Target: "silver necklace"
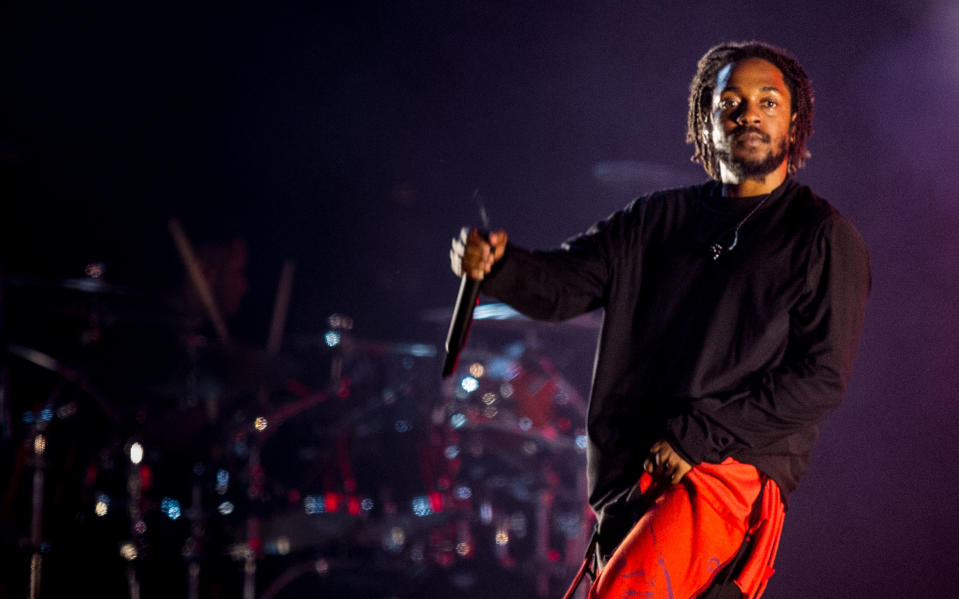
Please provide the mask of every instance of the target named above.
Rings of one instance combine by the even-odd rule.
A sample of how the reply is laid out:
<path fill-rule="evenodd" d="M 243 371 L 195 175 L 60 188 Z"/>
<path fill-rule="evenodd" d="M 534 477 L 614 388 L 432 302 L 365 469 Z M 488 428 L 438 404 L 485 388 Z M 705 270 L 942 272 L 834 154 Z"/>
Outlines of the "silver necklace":
<path fill-rule="evenodd" d="M 770 198 L 772 194 L 767 194 L 736 226 L 733 232 L 733 237 L 731 243 L 725 247 L 720 243 L 723 237 L 727 234 L 724 232 L 717 241 L 710 246 L 710 251 L 712 255 L 712 260 L 716 261 L 724 252 L 728 252 L 734 249 L 738 243 L 738 234 L 743 224 L 753 216 L 766 202 Z"/>

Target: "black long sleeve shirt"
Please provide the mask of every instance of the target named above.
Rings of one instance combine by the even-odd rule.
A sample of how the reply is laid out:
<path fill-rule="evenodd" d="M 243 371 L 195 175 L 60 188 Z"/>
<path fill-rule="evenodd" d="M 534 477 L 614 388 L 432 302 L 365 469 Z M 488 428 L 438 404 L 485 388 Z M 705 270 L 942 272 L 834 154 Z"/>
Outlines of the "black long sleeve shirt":
<path fill-rule="evenodd" d="M 848 381 L 862 327 L 870 277 L 867 247 L 853 225 L 827 202 L 790 178 L 767 197 L 723 198 L 719 182 L 655 193 L 637 200 L 553 251 L 528 251 L 511 244 L 481 288 L 534 319 L 563 320 L 594 309 L 604 309 L 587 420 L 589 502 L 597 514 L 612 513 L 639 478 L 651 443 L 665 438 L 688 463 L 719 462 L 728 457 L 752 464 L 777 482 L 785 498 L 795 488 L 807 464 L 819 422 L 838 405 Z M 758 205 L 758 210 L 741 225 L 736 246 L 713 261 L 709 248 L 715 242 L 730 246 L 736 226 Z"/>

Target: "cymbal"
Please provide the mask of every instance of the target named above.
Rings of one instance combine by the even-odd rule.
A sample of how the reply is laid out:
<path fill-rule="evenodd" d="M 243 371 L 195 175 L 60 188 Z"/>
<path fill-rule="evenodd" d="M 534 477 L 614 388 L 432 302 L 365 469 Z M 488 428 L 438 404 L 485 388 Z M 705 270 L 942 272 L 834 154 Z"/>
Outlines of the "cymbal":
<path fill-rule="evenodd" d="M 14 288 L 59 289 L 101 295 L 139 296 L 142 294 L 134 289 L 105 282 L 101 279 L 89 277 L 79 278 L 64 278 L 60 279 L 37 277 L 21 277 L 15 276 L 7 279 L 7 284 Z"/>
<path fill-rule="evenodd" d="M 547 328 L 561 328 L 570 326 L 580 329 L 589 329 L 598 330 L 602 322 L 602 315 L 596 310 L 559 323 L 539 321 L 530 318 L 522 314 L 507 304 L 499 302 L 479 304 L 475 309 L 473 315 L 473 321 L 482 321 L 491 325 L 522 328 L 538 327 Z M 437 308 L 421 312 L 421 320 L 442 324 L 448 323 L 452 314 L 452 310 L 448 308 Z"/>

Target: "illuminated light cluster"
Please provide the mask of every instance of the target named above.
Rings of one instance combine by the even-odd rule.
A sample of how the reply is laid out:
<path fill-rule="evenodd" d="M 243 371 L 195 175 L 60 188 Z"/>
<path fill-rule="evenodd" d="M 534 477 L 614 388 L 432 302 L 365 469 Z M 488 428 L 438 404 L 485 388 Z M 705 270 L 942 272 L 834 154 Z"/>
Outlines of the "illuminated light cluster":
<path fill-rule="evenodd" d="M 33 448 L 34 446 L 34 452 L 36 455 L 40 455 L 44 454 L 46 447 L 46 437 L 42 434 L 37 434 L 34 439 Z"/>
<path fill-rule="evenodd" d="M 271 555 L 289 555 L 291 548 L 290 538 L 282 536 L 273 540 L 267 541 L 264 545 L 264 553 Z"/>
<path fill-rule="evenodd" d="M 472 552 L 472 547 L 469 543 L 465 542 L 459 542 L 456 547 L 456 553 L 463 557 L 468 557 Z"/>
<path fill-rule="evenodd" d="M 359 497 L 352 496 L 347 498 L 347 513 L 352 516 L 359 516 L 361 509 L 361 503 Z"/>
<path fill-rule="evenodd" d="M 393 527 L 384 535 L 383 544 L 383 548 L 389 552 L 393 553 L 397 553 L 401 551 L 406 542 L 406 532 L 400 527 Z"/>
<path fill-rule="evenodd" d="M 488 406 L 489 406 L 496 402 L 498 398 L 496 394 L 491 392 L 485 392 L 482 397 L 482 402 Z"/>
<path fill-rule="evenodd" d="M 468 393 L 471 393 L 475 391 L 479 388 L 479 381 L 475 378 L 471 376 L 463 378 L 460 383 L 461 388 Z"/>
<path fill-rule="evenodd" d="M 89 277 L 95 279 L 102 279 L 105 275 L 106 269 L 106 265 L 102 262 L 91 262 L 86 265 L 85 270 L 85 274 Z"/>
<path fill-rule="evenodd" d="M 135 442 L 130 445 L 129 454 L 129 458 L 132 464 L 136 465 L 141 463 L 143 459 L 144 455 L 144 449 L 141 443 Z"/>
<path fill-rule="evenodd" d="M 470 487 L 465 485 L 462 485 L 457 487 L 454 491 L 454 497 L 460 500 L 464 500 L 468 499 L 472 497 L 472 491 Z"/>
<path fill-rule="evenodd" d="M 433 509 L 427 496 L 417 496 L 412 499 L 412 511 L 415 516 L 424 517 L 434 514 Z"/>
<path fill-rule="evenodd" d="M 525 455 L 530 456 L 536 455 L 539 451 L 539 447 L 535 441 L 528 440 L 522 443 L 522 451 Z"/>
<path fill-rule="evenodd" d="M 341 334 L 335 331 L 328 331 L 324 336 L 324 341 L 328 347 L 335 347 L 341 343 L 342 339 Z"/>
<path fill-rule="evenodd" d="M 492 522 L 493 516 L 493 511 L 491 503 L 488 501 L 484 501 L 480 507 L 480 519 L 483 524 L 488 524 Z"/>
<path fill-rule="evenodd" d="M 505 383 L 500 386 L 500 395 L 504 398 L 509 398 L 513 396 L 514 390 L 513 386 L 509 383 Z"/>
<path fill-rule="evenodd" d="M 509 533 L 505 530 L 498 530 L 495 536 L 495 541 L 496 545 L 501 546 L 507 545 L 509 542 Z"/>
<path fill-rule="evenodd" d="M 471 364 L 468 370 L 471 376 L 477 379 L 481 378 L 485 373 L 485 368 L 481 363 L 477 362 L 472 364 Z"/>
<path fill-rule="evenodd" d="M 222 515 L 226 516 L 232 514 L 234 511 L 235 507 L 233 503 L 229 501 L 225 501 L 218 505 L 217 511 Z"/>
<path fill-rule="evenodd" d="M 48 422 L 52 420 L 54 415 L 54 412 L 52 408 L 45 408 L 39 412 L 39 420 L 42 422 Z"/>
<path fill-rule="evenodd" d="M 531 430 L 533 426 L 533 421 L 529 417 L 525 417 L 520 418 L 518 422 L 518 426 L 522 431 L 527 432 Z"/>
<path fill-rule="evenodd" d="M 322 558 L 317 560 L 314 564 L 314 569 L 317 574 L 321 576 L 327 576 L 330 571 L 330 565 L 327 559 Z"/>
<path fill-rule="evenodd" d="M 411 431 L 413 427 L 411 422 L 408 420 L 402 419 L 396 421 L 394 424 L 395 431 L 401 433 L 406 433 Z"/>
<path fill-rule="evenodd" d="M 142 520 L 138 520 L 134 525 L 134 530 L 138 535 L 142 535 L 146 533 L 147 529 L 146 523 Z"/>
<path fill-rule="evenodd" d="M 329 316 L 327 320 L 328 325 L 333 329 L 350 330 L 353 328 L 353 319 L 347 315 L 336 313 Z"/>
<path fill-rule="evenodd" d="M 161 501 L 161 512 L 172 520 L 177 520 L 182 514 L 181 506 L 178 500 L 168 497 L 164 497 Z"/>
<path fill-rule="evenodd" d="M 98 494 L 97 499 L 94 510 L 96 516 L 101 517 L 106 516 L 109 510 L 110 503 L 110 499 L 107 495 L 103 494 Z"/>
<path fill-rule="evenodd" d="M 338 512 L 342 503 L 343 498 L 340 494 L 329 492 L 324 496 L 325 504 L 325 508 L 327 512 Z"/>
<path fill-rule="evenodd" d="M 228 471 L 224 469 L 219 469 L 216 474 L 216 485 L 215 489 L 218 494 L 222 495 L 226 493 L 228 489 L 229 484 L 230 476 Z"/>
<path fill-rule="evenodd" d="M 585 451 L 587 447 L 587 435 L 581 434 L 576 436 L 575 441 L 576 447 L 581 451 Z"/>
<path fill-rule="evenodd" d="M 499 411 L 497 407 L 493 406 L 486 406 L 483 411 L 484 416 L 488 419 L 493 419 L 498 415 Z"/>
<path fill-rule="evenodd" d="M 459 446 L 455 445 L 450 445 L 444 450 L 444 454 L 446 458 L 451 460 L 456 458 L 460 454 L 460 450 Z"/>
<path fill-rule="evenodd" d="M 373 510 L 374 506 L 374 501 L 370 498 L 365 498 L 360 501 L 360 506 L 362 510 L 368 512 Z"/>
<path fill-rule="evenodd" d="M 453 429 L 459 429 L 463 427 L 467 422 L 467 416 L 462 413 L 454 413 L 450 418 L 450 424 Z"/>
<path fill-rule="evenodd" d="M 31 424 L 35 422 L 35 417 L 33 411 L 25 411 L 22 417 L 22 421 L 26 424 Z"/>
<path fill-rule="evenodd" d="M 260 432 L 265 431 L 268 426 L 268 420 L 264 417 L 260 416 L 255 419 L 254 424 L 254 429 Z"/>
<path fill-rule="evenodd" d="M 132 543 L 128 542 L 121 545 L 120 549 L 120 553 L 123 558 L 128 561 L 134 561 L 138 556 L 138 552 L 136 546 Z"/>
<path fill-rule="evenodd" d="M 304 510 L 307 515 L 311 515 L 325 513 L 325 502 L 322 497 L 314 495 L 308 495 L 303 498 Z"/>

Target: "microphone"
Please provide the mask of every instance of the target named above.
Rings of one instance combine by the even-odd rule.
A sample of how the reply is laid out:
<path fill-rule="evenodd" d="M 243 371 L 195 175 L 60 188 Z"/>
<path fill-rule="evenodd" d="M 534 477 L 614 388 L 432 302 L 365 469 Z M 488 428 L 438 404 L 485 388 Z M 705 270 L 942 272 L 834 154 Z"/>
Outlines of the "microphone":
<path fill-rule="evenodd" d="M 465 344 L 473 317 L 473 313 L 478 301 L 481 280 L 470 279 L 464 271 L 446 339 L 445 347 L 447 352 L 442 371 L 442 378 L 446 378 L 455 371 L 460 352 Z M 478 188 L 473 191 L 473 200 L 477 205 L 482 223 L 482 228 L 478 232 L 488 242 L 489 220 L 482 196 Z M 464 237 L 464 243 L 468 240 Z"/>
<path fill-rule="evenodd" d="M 461 282 L 446 341 L 445 346 L 447 352 L 442 371 L 442 377 L 446 378 L 454 372 L 457 364 L 460 352 L 464 345 L 472 322 L 474 309 L 478 302 L 481 280 L 472 279 L 465 273 L 461 277 Z"/>

